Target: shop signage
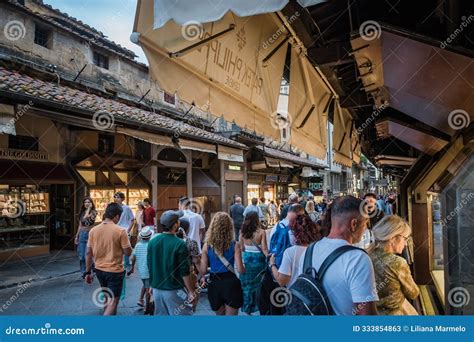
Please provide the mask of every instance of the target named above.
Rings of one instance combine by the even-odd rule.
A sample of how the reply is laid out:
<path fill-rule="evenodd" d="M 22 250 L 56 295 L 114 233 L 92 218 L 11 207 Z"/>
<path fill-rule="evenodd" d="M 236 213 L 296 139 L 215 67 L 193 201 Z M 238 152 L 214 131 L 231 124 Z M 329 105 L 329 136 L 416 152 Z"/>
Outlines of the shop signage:
<path fill-rule="evenodd" d="M 323 183 L 319 183 L 311 182 L 307 184 L 309 189 L 314 191 L 315 190 L 321 190 L 323 186 Z"/>
<path fill-rule="evenodd" d="M 10 149 L 0 148 L 0 158 L 5 159 L 29 160 L 38 161 L 46 161 L 50 158 L 49 157 L 48 153 L 44 152 L 34 151 L 22 150 Z"/>
<path fill-rule="evenodd" d="M 228 170 L 233 171 L 241 171 L 241 169 L 242 169 L 240 165 L 235 165 L 229 164 L 228 166 Z"/>
<path fill-rule="evenodd" d="M 267 182 L 276 182 L 274 183 L 278 182 L 278 175 L 266 175 L 265 180 Z"/>
<path fill-rule="evenodd" d="M 243 155 L 241 155 L 229 153 L 219 151 L 218 154 L 218 159 L 227 161 L 236 162 L 243 162 Z"/>
<path fill-rule="evenodd" d="M 279 182 L 286 183 L 288 182 L 289 176 L 287 175 L 280 175 L 279 178 Z"/>

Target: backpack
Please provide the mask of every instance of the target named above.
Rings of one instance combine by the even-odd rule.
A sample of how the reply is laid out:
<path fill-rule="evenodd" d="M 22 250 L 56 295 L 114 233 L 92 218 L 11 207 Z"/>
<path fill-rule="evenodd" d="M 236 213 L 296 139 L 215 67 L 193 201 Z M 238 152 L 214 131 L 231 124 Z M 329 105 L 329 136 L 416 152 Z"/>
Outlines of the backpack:
<path fill-rule="evenodd" d="M 286 307 L 286 315 L 335 315 L 325 290 L 322 285 L 322 280 L 327 270 L 334 261 L 340 256 L 346 252 L 352 250 L 358 250 L 365 251 L 351 245 L 345 245 L 340 247 L 335 250 L 326 258 L 317 272 L 312 265 L 313 251 L 316 243 L 314 242 L 306 249 L 303 267 L 303 272 L 288 290 L 291 295 L 291 300 Z"/>
<path fill-rule="evenodd" d="M 290 238 L 289 233 L 289 227 L 284 225 L 281 221 L 278 224 L 274 234 L 272 235 L 270 243 L 269 253 L 275 255 L 275 263 L 279 268 L 283 258 L 283 254 L 285 250 L 291 246 Z"/>

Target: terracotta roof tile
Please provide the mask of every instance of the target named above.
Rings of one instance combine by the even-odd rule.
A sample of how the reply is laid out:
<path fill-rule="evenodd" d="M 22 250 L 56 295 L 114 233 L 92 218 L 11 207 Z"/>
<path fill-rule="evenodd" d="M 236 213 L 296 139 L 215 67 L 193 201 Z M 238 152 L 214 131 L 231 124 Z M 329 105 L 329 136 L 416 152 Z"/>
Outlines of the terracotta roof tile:
<path fill-rule="evenodd" d="M 0 92 L 5 91 L 13 92 L 41 99 L 53 101 L 58 104 L 69 106 L 94 113 L 98 111 L 106 111 L 113 115 L 115 119 L 133 121 L 140 125 L 149 125 L 168 130 L 172 133 L 178 131 L 182 134 L 197 138 L 199 140 L 210 140 L 219 143 L 242 148 L 247 148 L 242 144 L 219 135 L 171 118 L 162 115 L 157 113 L 128 105 L 115 100 L 105 98 L 101 96 L 58 84 L 53 82 L 49 82 L 21 73 L 0 67 Z"/>

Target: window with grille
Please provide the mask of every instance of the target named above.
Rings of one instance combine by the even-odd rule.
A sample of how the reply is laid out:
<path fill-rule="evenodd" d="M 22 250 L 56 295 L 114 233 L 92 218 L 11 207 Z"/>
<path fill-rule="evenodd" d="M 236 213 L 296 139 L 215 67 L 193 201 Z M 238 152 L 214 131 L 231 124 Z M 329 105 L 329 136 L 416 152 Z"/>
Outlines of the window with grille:
<path fill-rule="evenodd" d="M 46 48 L 51 48 L 51 43 L 52 31 L 43 27 L 38 26 L 40 25 L 35 25 L 35 30 L 34 43 L 38 45 L 42 46 Z"/>
<path fill-rule="evenodd" d="M 103 134 L 99 134 L 98 146 L 98 150 L 99 152 L 109 154 L 114 153 L 114 137 L 113 135 Z"/>
<path fill-rule="evenodd" d="M 94 52 L 93 55 L 93 62 L 95 65 L 105 69 L 109 69 L 109 58 L 106 56 L 97 52 Z"/>

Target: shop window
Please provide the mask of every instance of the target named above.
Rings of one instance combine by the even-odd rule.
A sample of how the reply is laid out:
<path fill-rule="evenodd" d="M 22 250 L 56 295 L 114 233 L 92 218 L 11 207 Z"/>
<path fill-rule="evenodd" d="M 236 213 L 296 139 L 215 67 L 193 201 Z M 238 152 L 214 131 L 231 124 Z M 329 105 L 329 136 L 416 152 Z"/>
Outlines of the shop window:
<path fill-rule="evenodd" d="M 37 24 L 35 24 L 35 28 L 34 43 L 38 45 L 42 46 L 46 48 L 51 49 L 52 44 L 51 43 L 52 32 L 51 30 L 44 27 L 42 27 Z"/>
<path fill-rule="evenodd" d="M 102 153 L 107 153 L 107 154 L 115 152 L 114 151 L 114 137 L 113 135 L 103 134 L 99 134 L 98 147 L 98 151 Z"/>
<path fill-rule="evenodd" d="M 96 183 L 96 171 L 82 170 L 77 170 L 78 172 L 85 181 L 90 185 L 95 185 Z"/>
<path fill-rule="evenodd" d="M 93 63 L 97 66 L 105 69 L 109 69 L 109 57 L 95 51 L 93 53 Z"/>
<path fill-rule="evenodd" d="M 127 172 L 116 172 L 116 174 L 124 184 L 128 184 L 129 180 L 129 176 Z"/>
<path fill-rule="evenodd" d="M 18 135 L 9 135 L 9 148 L 12 149 L 25 150 L 34 151 L 38 151 L 39 143 L 39 139 L 35 137 L 26 136 Z"/>
<path fill-rule="evenodd" d="M 148 143 L 144 141 L 137 139 L 135 139 L 135 158 L 138 159 L 147 160 L 151 159 L 151 145 Z"/>

